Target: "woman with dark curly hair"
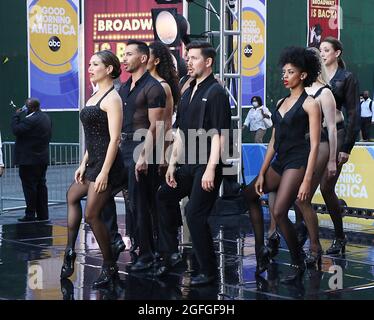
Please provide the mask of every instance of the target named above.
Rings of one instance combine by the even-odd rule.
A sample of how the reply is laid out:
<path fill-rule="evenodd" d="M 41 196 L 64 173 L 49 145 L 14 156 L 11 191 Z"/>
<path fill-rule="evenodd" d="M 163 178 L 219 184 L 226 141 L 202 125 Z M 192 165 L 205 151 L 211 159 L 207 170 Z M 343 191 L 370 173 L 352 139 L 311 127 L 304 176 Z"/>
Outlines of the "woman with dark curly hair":
<path fill-rule="evenodd" d="M 336 254 L 345 252 L 345 246 L 347 241 L 343 230 L 343 226 L 341 209 L 338 198 L 335 192 L 335 186 L 339 177 L 343 164 L 347 162 L 351 151 L 354 145 L 359 129 L 358 121 L 360 116 L 357 111 L 359 104 L 359 89 L 358 82 L 353 74 L 345 69 L 345 64 L 342 58 L 343 49 L 343 45 L 338 39 L 331 37 L 327 37 L 321 43 L 320 49 L 321 55 L 327 70 L 327 75 L 330 82 L 331 89 L 336 101 L 337 114 L 336 118 L 337 136 L 337 174 L 332 176 L 323 175 L 321 182 L 321 192 L 334 226 L 335 234 L 335 238 L 330 246 L 326 251 L 327 254 Z M 343 105 L 345 109 L 347 117 L 346 126 L 344 123 L 344 119 L 342 111 Z"/>
<path fill-rule="evenodd" d="M 282 281 L 286 283 L 300 279 L 305 270 L 305 264 L 301 255 L 295 230 L 292 223 L 288 217 L 288 212 L 295 200 L 305 201 L 310 197 L 311 181 L 317 158 L 321 127 L 321 112 L 318 103 L 305 92 L 305 87 L 310 86 L 317 79 L 321 66 L 319 60 L 313 52 L 300 47 L 289 47 L 284 50 L 278 63 L 283 67 L 282 77 L 284 86 L 290 90 L 290 94 L 278 102 L 276 109 L 272 116 L 274 126 L 271 139 L 268 146 L 264 161 L 259 174 L 244 190 L 244 195 L 250 212 L 250 216 L 255 235 L 255 244 L 257 264 L 256 274 L 260 274 L 267 269 L 269 262 L 269 251 L 264 245 L 264 228 L 262 208 L 259 198 L 266 193 L 277 191 L 277 197 L 274 204 L 273 215 L 285 239 L 290 252 L 291 258 L 292 273 Z M 309 126 L 310 134 L 310 144 L 304 139 Z"/>

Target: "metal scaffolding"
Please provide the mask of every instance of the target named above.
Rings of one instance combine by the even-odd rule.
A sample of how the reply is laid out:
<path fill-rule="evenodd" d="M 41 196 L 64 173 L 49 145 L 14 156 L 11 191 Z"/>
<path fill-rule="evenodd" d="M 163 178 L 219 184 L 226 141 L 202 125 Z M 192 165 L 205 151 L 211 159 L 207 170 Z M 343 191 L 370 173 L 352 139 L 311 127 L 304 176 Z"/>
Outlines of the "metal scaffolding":
<path fill-rule="evenodd" d="M 205 23 L 205 28 L 207 36 L 211 38 L 219 38 L 219 43 L 216 50 L 219 52 L 219 75 L 221 80 L 225 84 L 225 88 L 230 98 L 232 109 L 232 114 L 233 128 L 239 130 L 234 130 L 234 156 L 228 160 L 236 166 L 237 171 L 238 181 L 240 180 L 242 165 L 241 157 L 242 135 L 241 129 L 242 125 L 242 82 L 241 77 L 242 55 L 242 40 L 241 42 L 242 18 L 241 12 L 242 4 L 242 0 L 219 0 L 219 12 L 214 7 L 211 0 L 206 0 Z M 219 30 L 212 30 L 211 16 L 218 18 L 219 24 Z"/>

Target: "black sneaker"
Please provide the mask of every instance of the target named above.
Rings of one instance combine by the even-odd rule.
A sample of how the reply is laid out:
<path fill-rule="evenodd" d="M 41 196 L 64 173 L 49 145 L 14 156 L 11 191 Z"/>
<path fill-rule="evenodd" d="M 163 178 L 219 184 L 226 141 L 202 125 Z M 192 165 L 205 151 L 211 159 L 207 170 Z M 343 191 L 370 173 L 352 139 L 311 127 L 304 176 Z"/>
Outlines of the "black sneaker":
<path fill-rule="evenodd" d="M 28 215 L 26 215 L 22 218 L 16 219 L 20 222 L 33 222 L 37 221 L 36 217 L 34 216 Z"/>

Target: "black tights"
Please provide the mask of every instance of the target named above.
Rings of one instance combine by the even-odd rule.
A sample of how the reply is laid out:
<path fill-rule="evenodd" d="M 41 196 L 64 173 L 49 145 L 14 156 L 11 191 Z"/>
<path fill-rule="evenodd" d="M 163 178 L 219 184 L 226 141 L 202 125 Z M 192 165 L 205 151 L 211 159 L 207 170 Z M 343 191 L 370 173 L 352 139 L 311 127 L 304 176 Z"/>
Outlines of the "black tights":
<path fill-rule="evenodd" d="M 87 200 L 85 210 L 85 220 L 90 226 L 98 243 L 103 256 L 104 266 L 109 265 L 113 263 L 113 258 L 110 243 L 110 235 L 105 225 L 102 221 L 100 217 L 101 212 L 110 196 L 111 196 L 111 189 L 110 185 L 104 192 L 98 193 L 94 191 L 94 182 L 89 182 L 82 184 L 78 184 L 74 182 L 69 188 L 67 192 L 68 214 L 68 241 L 66 249 L 67 250 L 75 248 L 75 243 L 77 238 L 82 217 L 82 212 L 81 201 L 83 197 L 87 196 Z"/>
<path fill-rule="evenodd" d="M 277 191 L 277 196 L 275 200 L 273 212 L 274 217 L 285 239 L 290 252 L 292 263 L 299 264 L 301 261 L 299 247 L 295 230 L 292 223 L 289 219 L 288 214 L 289 209 L 297 197 L 298 191 L 304 177 L 305 172 L 305 168 L 295 169 L 288 169 L 283 172 L 282 176 L 275 172 L 273 168 L 269 167 L 265 174 L 263 189 L 264 193 L 268 193 L 273 191 Z M 254 229 L 255 237 L 255 242 L 256 256 L 258 256 L 259 251 L 264 244 L 264 232 L 263 213 L 258 194 L 256 193 L 255 188 L 257 177 L 244 189 L 244 194 L 248 208 L 249 208 L 251 221 Z"/>
<path fill-rule="evenodd" d="M 342 165 L 337 165 L 337 171 L 336 175 L 332 177 L 328 177 L 327 168 L 323 172 L 321 169 L 326 166 L 328 160 L 329 150 L 324 147 L 325 143 L 320 143 L 319 152 L 316 167 L 315 174 L 313 178 L 311 192 L 312 196 L 318 186 L 317 181 L 320 176 L 320 188 L 321 192 L 334 226 L 335 234 L 335 238 L 344 239 L 344 234 L 342 216 L 342 210 L 337 196 L 335 192 L 335 187 L 342 169 Z M 295 207 L 296 217 L 296 223 L 301 222 L 304 218 L 311 238 L 311 244 L 313 234 L 315 234 L 315 222 L 313 218 L 309 219 L 311 215 L 302 215 L 300 211 Z M 344 140 L 344 128 L 337 131 L 337 151 L 340 150 Z M 337 160 L 338 158 L 339 151 L 337 153 Z"/>

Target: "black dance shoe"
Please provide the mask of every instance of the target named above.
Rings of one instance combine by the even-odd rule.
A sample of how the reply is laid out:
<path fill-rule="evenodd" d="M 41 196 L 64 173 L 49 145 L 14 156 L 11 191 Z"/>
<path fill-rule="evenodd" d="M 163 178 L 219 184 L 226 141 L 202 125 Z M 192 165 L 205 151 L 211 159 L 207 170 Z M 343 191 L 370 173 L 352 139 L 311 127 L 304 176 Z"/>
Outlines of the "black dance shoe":
<path fill-rule="evenodd" d="M 60 278 L 63 279 L 70 277 L 74 272 L 74 265 L 76 257 L 76 253 L 72 250 L 74 249 L 69 249 L 69 250 L 65 252 L 64 261 L 61 271 Z"/>
<path fill-rule="evenodd" d="M 114 265 L 104 267 L 104 265 L 98 278 L 94 281 L 93 285 L 93 289 L 101 288 L 106 286 L 112 283 L 113 285 L 114 281 L 118 278 L 118 267 L 116 264 L 112 264 Z"/>
<path fill-rule="evenodd" d="M 72 282 L 68 279 L 66 278 L 64 278 L 60 280 L 61 290 L 61 292 L 63 296 L 63 300 L 74 300 L 74 286 Z"/>
<path fill-rule="evenodd" d="M 126 246 L 122 239 L 119 239 L 111 245 L 112 253 L 115 262 L 116 261 L 117 261 L 121 252 L 123 252 L 125 250 Z"/>
<path fill-rule="evenodd" d="M 200 273 L 200 274 L 191 277 L 190 287 L 191 286 L 202 286 L 210 284 L 216 281 L 217 280 L 217 276 L 215 275 L 208 275 Z"/>
<path fill-rule="evenodd" d="M 276 231 L 275 231 L 268 237 L 266 245 L 269 251 L 269 255 L 271 259 L 275 257 L 279 252 L 280 242 L 280 236 L 278 232 Z"/>
<path fill-rule="evenodd" d="M 37 221 L 36 217 L 33 215 L 27 215 L 27 213 L 24 217 L 17 219 L 19 222 L 33 222 Z"/>
<path fill-rule="evenodd" d="M 145 261 L 139 258 L 134 264 L 129 267 L 129 271 L 134 272 L 141 272 L 147 270 L 153 266 L 154 262 L 154 260 L 153 259 L 149 260 L 145 260 Z"/>
<path fill-rule="evenodd" d="M 268 267 L 270 263 L 270 255 L 269 250 L 267 247 L 263 246 L 260 250 L 256 258 L 257 259 L 257 263 L 256 270 L 255 274 L 258 275 L 264 272 Z"/>
<path fill-rule="evenodd" d="M 280 282 L 287 285 L 288 284 L 294 284 L 301 281 L 303 277 L 304 271 L 305 273 L 306 268 L 304 263 L 299 263 L 301 264 L 291 264 L 292 271 L 289 275 L 284 278 L 280 280 Z"/>
<path fill-rule="evenodd" d="M 345 237 L 342 239 L 335 238 L 332 243 L 330 247 L 326 250 L 326 254 L 343 254 L 345 253 L 345 249 L 347 242 L 347 238 Z"/>
<path fill-rule="evenodd" d="M 317 252 L 310 250 L 308 252 L 306 257 L 304 261 L 308 269 L 309 268 L 316 268 L 319 270 L 321 266 L 321 262 L 323 253 L 323 251 L 320 247 L 319 250 Z"/>

